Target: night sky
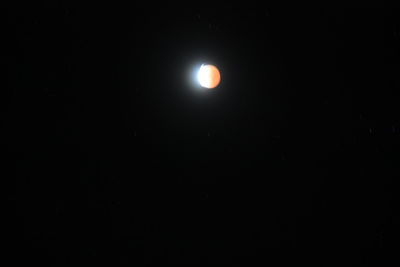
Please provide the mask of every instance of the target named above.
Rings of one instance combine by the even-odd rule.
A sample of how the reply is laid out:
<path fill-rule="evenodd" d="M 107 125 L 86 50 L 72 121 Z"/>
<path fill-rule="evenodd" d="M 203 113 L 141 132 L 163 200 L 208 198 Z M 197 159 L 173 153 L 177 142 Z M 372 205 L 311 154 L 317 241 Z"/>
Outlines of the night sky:
<path fill-rule="evenodd" d="M 9 46 L 5 51 L 8 68 L 8 85 L 2 98 L 2 146 L 7 158 L 3 163 L 7 174 L 2 177 L 7 199 L 8 211 L 4 213 L 7 253 L 12 263 L 48 266 L 131 266 L 178 264 L 256 266 L 390 266 L 399 250 L 400 219 L 397 180 L 400 176 L 400 107 L 398 99 L 400 62 L 400 9 L 273 9 L 249 4 L 193 7 L 160 6 L 155 2 L 148 6 L 86 6 L 48 5 L 10 8 L 8 12 Z M 194 68 L 204 63 L 216 64 L 221 73 L 221 84 L 213 90 L 196 90 L 191 74 Z"/>

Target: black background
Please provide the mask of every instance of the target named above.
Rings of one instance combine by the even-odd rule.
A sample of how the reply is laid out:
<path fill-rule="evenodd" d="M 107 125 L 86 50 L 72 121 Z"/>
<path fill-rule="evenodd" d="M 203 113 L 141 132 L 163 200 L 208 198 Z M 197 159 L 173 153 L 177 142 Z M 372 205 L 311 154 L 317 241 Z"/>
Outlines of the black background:
<path fill-rule="evenodd" d="M 10 8 L 8 12 L 8 26 L 11 31 L 10 46 L 5 52 L 8 60 L 8 84 L 3 111 L 3 143 L 7 154 L 6 169 L 11 175 L 4 176 L 9 204 L 5 231 L 10 260 L 15 263 L 40 263 L 52 266 L 138 265 L 155 264 L 271 264 L 275 266 L 307 265 L 312 266 L 367 266 L 392 262 L 398 249 L 399 223 L 396 180 L 399 176 L 400 128 L 398 89 L 400 33 L 399 10 L 379 9 L 312 10 L 308 9 L 272 9 L 261 6 L 227 4 L 213 7 L 162 7 L 155 3 L 152 8 L 136 5 L 120 7 L 100 6 L 92 7 L 57 5 Z M 196 65 L 204 62 L 218 65 L 223 80 L 217 89 L 197 92 L 190 80 L 190 71 Z"/>

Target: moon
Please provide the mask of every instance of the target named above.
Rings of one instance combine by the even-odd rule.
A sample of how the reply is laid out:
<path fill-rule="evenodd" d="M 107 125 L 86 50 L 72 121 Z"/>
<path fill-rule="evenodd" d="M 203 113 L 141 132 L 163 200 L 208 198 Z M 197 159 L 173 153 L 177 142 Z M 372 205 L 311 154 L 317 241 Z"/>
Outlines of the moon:
<path fill-rule="evenodd" d="M 202 64 L 199 70 L 197 75 L 197 79 L 199 83 L 202 87 L 210 89 L 214 88 L 218 86 L 221 80 L 221 76 L 219 71 L 217 67 L 213 65 L 208 65 Z"/>

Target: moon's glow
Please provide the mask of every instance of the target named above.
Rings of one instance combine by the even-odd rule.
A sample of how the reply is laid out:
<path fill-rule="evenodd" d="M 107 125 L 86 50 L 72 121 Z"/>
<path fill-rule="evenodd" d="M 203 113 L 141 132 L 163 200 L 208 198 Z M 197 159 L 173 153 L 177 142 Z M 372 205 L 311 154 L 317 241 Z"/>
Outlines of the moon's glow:
<path fill-rule="evenodd" d="M 211 89 L 217 87 L 220 82 L 221 79 L 219 70 L 214 66 L 212 65 L 205 65 L 203 64 L 200 68 L 198 72 L 197 77 L 199 84 L 203 87 Z"/>

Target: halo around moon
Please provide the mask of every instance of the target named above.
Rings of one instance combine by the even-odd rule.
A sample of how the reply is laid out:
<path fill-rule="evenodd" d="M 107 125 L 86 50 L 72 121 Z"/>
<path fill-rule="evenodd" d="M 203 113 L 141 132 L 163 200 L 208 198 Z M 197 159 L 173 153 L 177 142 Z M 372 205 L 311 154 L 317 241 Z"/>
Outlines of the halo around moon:
<path fill-rule="evenodd" d="M 206 65 L 202 64 L 197 74 L 197 79 L 200 85 L 205 88 L 211 89 L 216 87 L 219 85 L 221 78 L 218 68 L 213 65 Z"/>

